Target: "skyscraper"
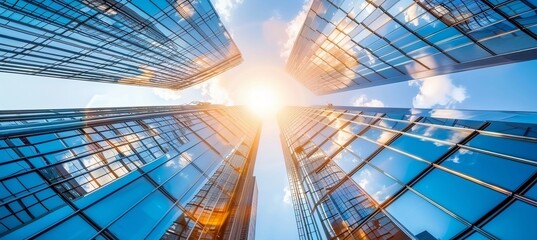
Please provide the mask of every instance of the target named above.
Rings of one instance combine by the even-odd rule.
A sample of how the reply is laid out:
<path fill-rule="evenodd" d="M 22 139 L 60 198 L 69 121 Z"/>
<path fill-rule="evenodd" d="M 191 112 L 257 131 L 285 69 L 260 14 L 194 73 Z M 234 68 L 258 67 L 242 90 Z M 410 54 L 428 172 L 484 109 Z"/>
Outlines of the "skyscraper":
<path fill-rule="evenodd" d="M 255 200 L 257 196 L 253 171 L 260 130 L 260 121 L 251 117 L 242 107 L 227 107 L 215 105 L 190 106 L 83 109 L 8 111 L 0 111 L 0 239 L 156 239 L 232 239 L 228 236 L 247 234 L 255 223 Z"/>
<path fill-rule="evenodd" d="M 241 55 L 219 18 L 209 0 L 151 1 L 87 0 L 61 1 L 43 0 L 35 1 L 23 0 L 21 1 L 0 1 L 0 71 L 80 80 L 182 89 L 199 83 L 240 63 Z"/>
<path fill-rule="evenodd" d="M 515 112 L 380 108 L 340 107 L 288 107 L 279 116 L 282 142 L 300 239 L 487 239 L 533 239 L 537 238 L 537 151 L 537 113 Z"/>
<path fill-rule="evenodd" d="M 332 0 L 313 0 L 311 8 L 295 43 L 287 63 L 287 68 L 290 73 L 312 91 L 318 94 L 324 94 L 374 86 L 472 69 L 533 59 L 537 57 L 537 5 L 534 1 L 516 0 L 511 1 L 465 0 L 448 1 L 440 0 L 417 0 L 413 1 L 377 0 L 350 1 Z"/>

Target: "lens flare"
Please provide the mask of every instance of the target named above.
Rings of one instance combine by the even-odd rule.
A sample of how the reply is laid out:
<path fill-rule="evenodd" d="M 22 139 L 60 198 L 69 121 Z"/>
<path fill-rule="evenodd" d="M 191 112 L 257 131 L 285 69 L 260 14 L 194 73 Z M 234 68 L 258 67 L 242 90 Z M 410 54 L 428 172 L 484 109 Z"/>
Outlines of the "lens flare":
<path fill-rule="evenodd" d="M 274 117 L 281 107 L 281 104 L 279 94 L 272 87 L 264 85 L 259 85 L 251 87 L 248 91 L 247 105 L 250 110 L 257 116 L 263 119 Z"/>

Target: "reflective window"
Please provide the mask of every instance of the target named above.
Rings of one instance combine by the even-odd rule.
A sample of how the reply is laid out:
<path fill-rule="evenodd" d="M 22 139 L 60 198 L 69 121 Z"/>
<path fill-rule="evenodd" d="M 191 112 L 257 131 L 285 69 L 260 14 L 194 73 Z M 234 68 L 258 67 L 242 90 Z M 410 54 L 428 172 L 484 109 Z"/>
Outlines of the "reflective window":
<path fill-rule="evenodd" d="M 208 169 L 214 169 L 216 163 L 221 161 L 223 160 L 221 156 L 217 156 L 215 152 L 213 151 L 208 151 L 203 154 L 197 158 L 193 160 L 194 164 L 203 172 L 208 171 L 212 171 Z M 185 155 L 189 154 L 187 152 Z M 224 155 L 225 156 L 228 154 Z"/>
<path fill-rule="evenodd" d="M 135 238 L 143 239 L 154 226 L 166 213 L 172 206 L 172 202 L 160 192 L 156 191 L 151 194 L 141 202 L 136 205 L 133 209 L 130 209 L 128 213 L 124 215 L 117 221 L 112 224 L 109 228 L 114 235 L 120 239 Z M 169 218 L 164 220 L 170 224 L 176 219 Z"/>
<path fill-rule="evenodd" d="M 109 223 L 134 205 L 154 188 L 144 179 L 139 179 L 132 183 L 131 183 L 118 191 L 101 200 L 94 205 L 85 210 L 85 213 L 93 219 L 98 224 L 102 227 L 104 227 Z"/>
<path fill-rule="evenodd" d="M 184 206 L 194 198 L 197 193 L 199 193 L 200 189 L 209 181 L 206 177 L 202 176 L 200 176 L 187 190 L 187 191 L 180 199 L 179 203 Z"/>
<path fill-rule="evenodd" d="M 393 136 L 395 136 L 396 133 L 390 131 L 386 131 L 374 128 L 370 128 L 367 132 L 363 134 L 363 136 L 370 140 L 375 141 L 381 144 L 384 144 L 391 140 Z"/>
<path fill-rule="evenodd" d="M 521 136 L 536 137 L 537 137 L 537 126 L 533 124 L 521 124 L 517 123 L 497 122 L 493 122 L 484 130 L 498 133 L 502 133 Z"/>
<path fill-rule="evenodd" d="M 354 237 L 358 239 L 399 239 L 403 240 L 406 239 L 410 239 L 395 223 L 382 212 L 380 212 L 371 219 L 366 223 L 361 226 L 358 230 L 353 233 Z"/>
<path fill-rule="evenodd" d="M 525 193 L 525 197 L 526 196 L 530 198 L 532 198 L 532 199 L 537 201 L 537 184 L 535 184 Z"/>
<path fill-rule="evenodd" d="M 465 228 L 466 226 L 452 217 L 429 203 L 415 194 L 409 191 L 408 191 L 387 207 L 387 211 L 409 231 L 415 236 L 425 232 L 437 239 L 449 239 Z"/>
<path fill-rule="evenodd" d="M 173 176 L 179 171 L 180 171 L 190 164 L 192 159 L 189 159 L 189 155 L 186 153 L 182 154 L 174 157 L 166 162 L 160 166 L 149 172 L 149 176 L 155 181 L 160 184 L 163 183 Z"/>
<path fill-rule="evenodd" d="M 461 149 L 452 155 L 442 163 L 442 165 L 461 173 L 468 175 L 482 181 L 502 187 L 512 191 L 516 190 L 523 182 L 537 171 L 537 167 L 510 160 L 497 157 L 491 155 L 474 152 L 469 150 Z"/>
<path fill-rule="evenodd" d="M 348 225 L 352 226 L 358 223 L 363 219 L 371 214 L 375 209 L 371 202 L 365 195 L 363 191 L 359 190 L 353 182 L 348 180 L 340 186 L 329 195 L 330 200 L 331 200 L 343 219 Z"/>
<path fill-rule="evenodd" d="M 146 237 L 146 239 L 166 238 L 163 236 L 168 229 L 172 229 L 174 224 L 178 221 L 180 221 L 181 217 L 183 213 L 180 209 L 174 206 L 169 212 L 161 218 L 160 222 L 158 222 L 152 230 Z M 170 227 L 170 224 L 170 223 L 174 221 L 176 222 L 172 223 Z"/>
<path fill-rule="evenodd" d="M 448 150 L 451 146 L 440 143 L 414 137 L 410 136 L 402 135 L 395 140 L 390 146 L 418 157 L 431 162 L 435 161 Z"/>
<path fill-rule="evenodd" d="M 537 239 L 537 229 L 536 225 L 537 207 L 528 204 L 520 201 L 515 201 L 515 202 L 484 226 L 483 229 L 489 232 L 500 239 Z"/>
<path fill-rule="evenodd" d="M 383 174 L 377 170 L 368 165 L 366 165 L 363 167 L 352 176 L 352 179 L 374 199 L 378 202 L 381 203 L 393 195 L 403 187 L 392 179 Z"/>
<path fill-rule="evenodd" d="M 414 185 L 414 189 L 423 194 L 442 206 L 469 221 L 474 222 L 507 197 L 504 195 L 461 178 L 446 172 L 436 169 L 431 172 Z"/>
<path fill-rule="evenodd" d="M 356 154 L 360 160 L 361 161 L 362 161 L 372 154 L 375 150 L 377 150 L 380 146 L 376 144 L 360 138 L 358 138 L 355 140 L 349 145 L 345 148 Z"/>
<path fill-rule="evenodd" d="M 192 188 L 197 181 L 202 175 L 201 172 L 192 165 L 189 165 L 186 167 L 178 173 L 177 173 L 169 180 L 163 185 L 164 189 L 170 193 L 173 197 L 180 198 L 191 186 Z"/>
<path fill-rule="evenodd" d="M 489 39 L 487 39 L 481 42 L 484 46 L 499 54 L 503 54 L 529 48 L 533 48 L 537 46 L 537 42 L 533 38 L 529 36 L 525 33 L 519 30 L 506 34 L 505 34 Z M 512 30 L 513 26 L 502 25 L 506 23 L 505 21 L 501 23 L 490 27 L 495 31 L 505 31 L 505 29 Z M 515 42 L 518 44 L 505 44 L 508 42 Z"/>
<path fill-rule="evenodd" d="M 422 136 L 440 140 L 454 143 L 458 143 L 467 136 L 472 132 L 468 130 L 456 129 L 458 130 L 451 129 L 447 129 L 435 126 L 418 125 L 414 125 L 408 132 Z"/>
<path fill-rule="evenodd" d="M 328 156 L 330 156 L 340 148 L 340 145 L 336 144 L 336 143 L 329 139 L 321 146 L 320 147 L 324 153 Z"/>
<path fill-rule="evenodd" d="M 343 171 L 347 173 L 349 172 L 359 165 L 362 161 L 362 160 L 357 157 L 352 153 L 349 151 L 345 149 L 339 153 L 334 157 L 332 159 Z"/>
<path fill-rule="evenodd" d="M 89 239 L 93 237 L 97 232 L 94 228 L 90 226 L 87 222 L 77 215 L 69 219 L 48 231 L 42 235 L 41 235 L 36 239 L 74 239 L 72 240 L 81 239 Z"/>
<path fill-rule="evenodd" d="M 407 156 L 389 149 L 385 149 L 374 157 L 370 162 L 372 164 L 378 167 L 387 173 L 401 181 L 407 183 L 428 166 L 426 163 L 419 161 Z"/>
<path fill-rule="evenodd" d="M 523 158 L 535 161 L 537 161 L 537 142 L 532 142 L 503 138 L 488 136 L 480 134 L 471 140 L 467 145 L 478 148 L 494 152 Z"/>
<path fill-rule="evenodd" d="M 465 239 L 468 240 L 486 240 L 490 239 L 477 232 L 475 232 L 467 238 Z"/>
<path fill-rule="evenodd" d="M 0 162 L 6 162 L 13 159 L 17 159 L 18 158 L 17 154 L 11 149 L 9 148 L 5 149 L 0 149 Z"/>

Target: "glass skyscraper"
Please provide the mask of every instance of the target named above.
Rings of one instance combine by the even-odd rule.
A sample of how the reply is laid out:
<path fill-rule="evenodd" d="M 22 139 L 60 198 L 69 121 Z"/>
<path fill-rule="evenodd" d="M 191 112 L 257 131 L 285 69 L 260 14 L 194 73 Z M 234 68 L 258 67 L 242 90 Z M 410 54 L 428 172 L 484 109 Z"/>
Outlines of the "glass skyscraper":
<path fill-rule="evenodd" d="M 327 106 L 323 107 L 288 107 L 279 116 L 282 142 L 300 239 L 537 239 L 537 113 L 517 112 L 345 107 Z"/>
<path fill-rule="evenodd" d="M 253 234 L 257 193 L 253 171 L 260 131 L 260 121 L 251 117 L 245 108 L 203 104 L 195 105 L 160 107 L 6 111 L 0 111 L 0 239 L 236 239 L 233 237 Z"/>
<path fill-rule="evenodd" d="M 0 71 L 81 80 L 181 89 L 197 84 L 238 64 L 242 61 L 240 52 L 224 27 L 209 0 L 180 0 L 176 1 L 124 0 L 0 0 Z"/>
<path fill-rule="evenodd" d="M 317 94 L 323 94 L 368 87 L 495 65 L 510 63 L 537 58 L 537 2 L 528 0 L 457 0 L 453 1 L 437 0 L 314 0 L 287 62 L 287 70 L 308 88 Z"/>

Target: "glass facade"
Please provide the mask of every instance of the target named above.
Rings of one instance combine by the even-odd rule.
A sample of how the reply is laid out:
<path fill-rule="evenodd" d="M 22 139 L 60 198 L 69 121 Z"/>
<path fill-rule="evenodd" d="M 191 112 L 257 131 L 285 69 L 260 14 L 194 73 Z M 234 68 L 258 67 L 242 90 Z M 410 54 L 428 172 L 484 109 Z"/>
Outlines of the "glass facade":
<path fill-rule="evenodd" d="M 318 94 L 324 94 L 397 82 L 489 66 L 533 59 L 537 57 L 537 2 L 530 0 L 457 0 L 453 1 L 435 0 L 314 0 L 287 63 L 288 71 L 312 91 Z"/>
<path fill-rule="evenodd" d="M 537 146 L 537 113 L 515 112 L 344 107 L 287 107 L 279 116 L 281 136 L 300 238 L 305 239 L 537 239 Z"/>
<path fill-rule="evenodd" d="M 242 201 L 247 195 L 251 199 L 256 193 L 251 186 L 253 181 L 253 170 L 260 130 L 260 121 L 252 118 L 245 108 L 214 105 L 187 105 L 183 106 L 122 108 L 8 111 L 0 111 L 0 239 L 217 239 L 223 232 L 233 234 L 235 222 L 229 213 L 251 215 L 252 202 Z M 246 220 L 242 223 L 248 228 L 250 223 Z"/>
<path fill-rule="evenodd" d="M 71 79 L 181 89 L 194 85 L 237 65 L 242 61 L 240 52 L 224 27 L 209 0 L 154 1 L 150 0 L 2 0 L 0 4 L 0 71 Z"/>
<path fill-rule="evenodd" d="M 251 177 L 246 179 L 245 185 L 243 193 L 238 193 L 241 197 L 234 204 L 233 210 L 229 214 L 229 226 L 223 234 L 223 239 L 233 240 L 237 239 L 246 240 L 251 240 L 255 239 L 255 230 L 257 207 L 257 198 L 258 196 L 257 185 L 255 177 Z"/>

